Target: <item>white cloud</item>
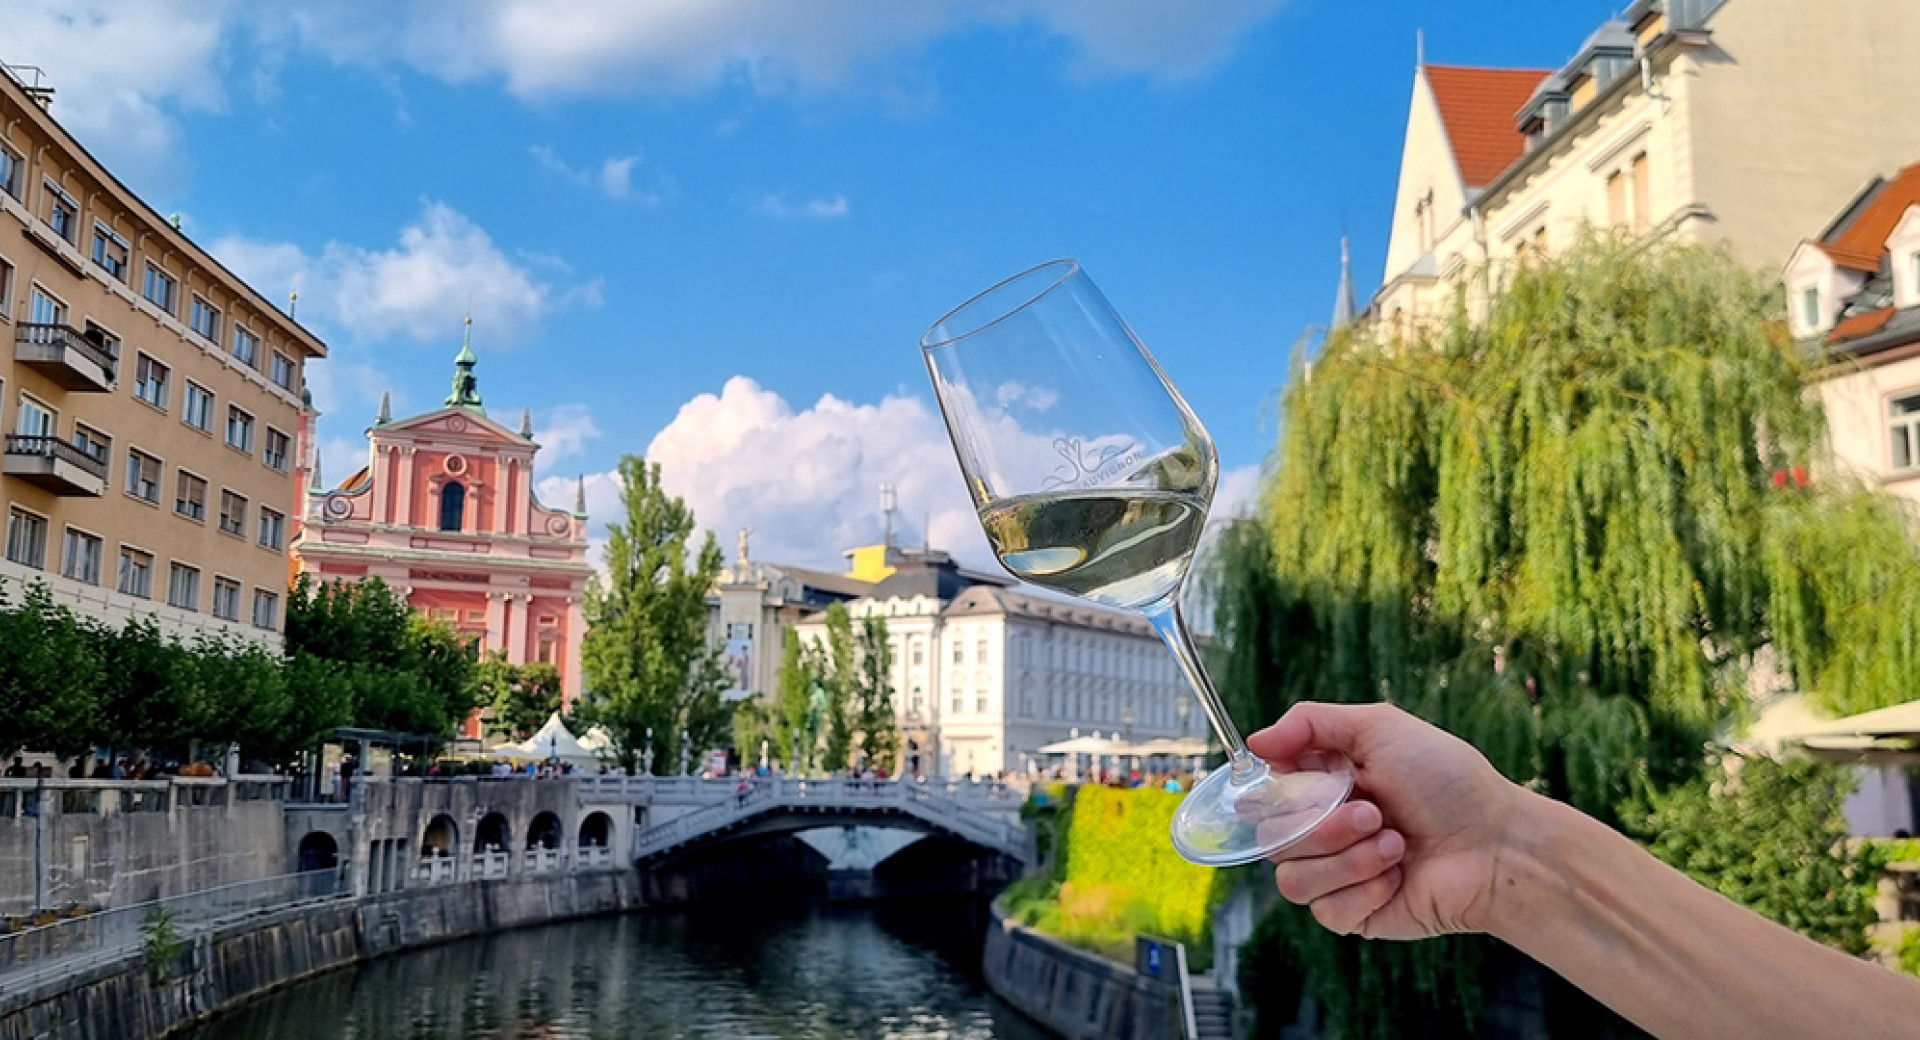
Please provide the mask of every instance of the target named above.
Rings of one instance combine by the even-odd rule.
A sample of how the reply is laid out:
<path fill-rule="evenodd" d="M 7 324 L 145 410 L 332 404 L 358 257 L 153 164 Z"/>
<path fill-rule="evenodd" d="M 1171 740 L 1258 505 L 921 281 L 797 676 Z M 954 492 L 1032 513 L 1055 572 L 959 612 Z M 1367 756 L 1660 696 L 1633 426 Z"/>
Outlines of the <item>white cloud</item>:
<path fill-rule="evenodd" d="M 597 168 L 576 166 L 568 162 L 547 145 L 535 145 L 529 150 L 544 169 L 582 187 L 594 187 L 615 200 L 631 199 L 643 205 L 658 205 L 663 195 L 660 190 L 647 190 L 635 194 L 633 176 L 635 167 L 642 161 L 639 155 L 615 156 L 604 159 Z"/>
<path fill-rule="evenodd" d="M 476 339 L 489 344 L 512 345 L 524 340 L 547 315 L 571 306 L 599 304 L 598 281 L 562 288 L 538 279 L 530 270 L 501 251 L 482 227 L 444 203 L 428 202 L 418 220 L 402 228 L 394 246 L 378 250 L 334 240 L 314 256 L 289 243 L 261 242 L 231 237 L 214 242 L 210 250 L 270 297 L 279 297 L 281 286 L 298 285 L 301 320 L 327 333 L 342 333 L 363 343 L 404 339 L 443 345 L 459 335 L 465 315 L 473 315 Z"/>
<path fill-rule="evenodd" d="M 1264 476 L 1263 466 L 1249 465 L 1221 471 L 1219 476 L 1213 505 L 1209 517 L 1215 522 L 1248 515 L 1257 507 Z"/>
<path fill-rule="evenodd" d="M 541 446 L 540 461 L 545 464 L 583 453 L 588 443 L 602 435 L 592 416 L 591 409 L 586 404 L 564 404 L 551 409 L 535 430 L 534 441 Z"/>
<path fill-rule="evenodd" d="M 1172 81 L 1202 75 L 1231 54 L 1239 36 L 1282 6 L 1278 0 L 938 0 L 877 4 L 867 0 L 713 0 L 639 3 L 625 0 L 300 0 L 248 5 L 234 0 L 8 0 L 0 59 L 46 67 L 58 92 L 55 113 L 122 173 L 153 173 L 178 160 L 176 113 L 222 109 L 232 78 L 262 104 L 277 98 L 276 78 L 296 50 L 336 61 L 378 67 L 407 66 L 451 82 L 498 80 L 520 97 L 695 92 L 734 82 L 764 93 L 842 87 L 878 69 L 882 98 L 902 91 L 900 70 L 940 37 L 986 28 L 1007 32 L 1034 31 L 1068 41 L 1074 73 L 1083 76 L 1136 75 Z M 598 187 L 616 198 L 632 186 L 633 163 L 618 155 L 589 169 Z"/>
<path fill-rule="evenodd" d="M 138 3 L 111 0 L 10 0 L 0 18 L 6 27 L 0 41 L 0 60 L 39 66 L 47 72 L 46 83 L 56 90 L 53 114 L 121 175 L 150 176 L 165 172 L 172 158 L 178 132 L 171 110 L 219 110 L 225 103 L 220 52 L 223 34 L 220 15 L 191 0 L 154 0 Z"/>
<path fill-rule="evenodd" d="M 845 196 L 839 195 L 828 198 L 814 198 L 798 204 L 789 201 L 785 191 L 762 197 L 754 206 L 755 211 L 763 215 L 783 219 L 834 219 L 846 217 L 850 211 Z"/>
<path fill-rule="evenodd" d="M 370 63 L 403 62 L 454 82 L 498 77 L 519 96 L 696 91 L 733 81 L 763 92 L 836 86 L 879 64 L 916 54 L 937 38 L 983 26 L 1004 30 L 1033 30 L 1070 41 L 1077 72 L 1087 75 L 1143 75 L 1167 81 L 1200 75 L 1230 54 L 1238 36 L 1276 11 L 1285 0 L 1194 0 L 1176 5 L 1154 0 L 946 0 L 881 4 L 863 0 L 703 0 L 697 3 L 635 3 L 630 0 L 426 0 L 397 4 L 386 0 L 307 0 L 246 12 L 260 35 L 309 47 L 337 60 Z"/>
<path fill-rule="evenodd" d="M 877 495 L 882 482 L 896 486 L 902 527 L 916 541 L 926 526 L 932 547 L 948 550 L 977 566 L 990 562 L 941 421 L 925 401 L 894 395 L 874 404 L 856 404 L 828 395 L 801 411 L 746 376 L 734 376 L 718 394 L 702 394 L 687 402 L 646 448 L 647 459 L 660 464 L 664 487 L 687 501 L 703 529 L 714 531 L 731 556 L 736 530 L 750 527 L 757 559 L 837 569 L 844 548 L 877 541 L 883 531 Z M 619 514 L 619 485 L 611 472 L 586 477 L 588 507 L 596 533 Z M 571 478 L 550 478 L 540 484 L 543 501 L 573 493 Z"/>
<path fill-rule="evenodd" d="M 1002 408 L 1018 403 L 1039 412 L 1045 412 L 1057 404 L 1061 394 L 1052 389 L 1041 387 L 1028 387 L 1017 381 L 1009 381 L 996 388 L 994 398 Z"/>

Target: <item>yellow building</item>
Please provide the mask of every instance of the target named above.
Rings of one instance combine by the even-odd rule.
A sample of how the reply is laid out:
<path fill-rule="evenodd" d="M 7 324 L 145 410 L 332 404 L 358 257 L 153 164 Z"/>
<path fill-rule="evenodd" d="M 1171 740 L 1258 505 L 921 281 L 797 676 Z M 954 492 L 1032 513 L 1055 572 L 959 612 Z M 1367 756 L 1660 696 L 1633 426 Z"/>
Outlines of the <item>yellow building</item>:
<path fill-rule="evenodd" d="M 6 431 L 0 488 L 8 523 L 0 586 L 16 599 L 25 582 L 43 582 L 61 603 L 116 624 L 135 614 L 152 616 L 168 634 L 232 633 L 278 647 L 283 624 L 303 366 L 326 352 L 323 344 L 236 277 L 115 178 L 52 117 L 51 91 L 31 87 L 9 70 L 0 76 L 0 326 L 7 343 L 0 365 L 0 428 Z"/>
<path fill-rule="evenodd" d="M 1552 250 L 1589 226 L 1726 244 L 1748 264 L 1772 267 L 1857 193 L 1864 173 L 1898 168 L 1920 151 L 1920 61 L 1920 4 L 1909 0 L 1852 0 L 1832 4 L 1792 0 L 1634 0 L 1621 20 L 1605 22 L 1558 70 L 1468 68 L 1417 63 L 1384 276 L 1370 313 L 1391 327 L 1406 329 L 1441 318 L 1461 290 L 1475 307 L 1499 276 L 1499 264 L 1530 250 Z"/>

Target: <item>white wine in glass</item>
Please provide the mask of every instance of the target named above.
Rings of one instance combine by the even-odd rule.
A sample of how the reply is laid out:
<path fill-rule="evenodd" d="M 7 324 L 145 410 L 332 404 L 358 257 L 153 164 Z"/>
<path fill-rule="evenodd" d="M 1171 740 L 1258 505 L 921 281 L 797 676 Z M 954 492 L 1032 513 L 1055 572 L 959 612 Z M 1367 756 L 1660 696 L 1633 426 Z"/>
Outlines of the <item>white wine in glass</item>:
<path fill-rule="evenodd" d="M 1254 861 L 1298 841 L 1346 799 L 1352 787 L 1350 767 L 1339 756 L 1310 755 L 1297 762 L 1268 763 L 1251 756 L 1204 668 L 1182 612 L 1179 591 L 1193 559 L 1217 484 L 1217 460 L 1211 438 L 1158 366 L 1074 260 L 1063 260 L 1035 267 L 982 293 L 937 322 L 922 339 L 922 349 L 961 468 L 989 543 L 1003 567 L 1024 581 L 1089 601 L 1143 614 L 1173 652 L 1227 754 L 1227 762 L 1187 794 L 1175 816 L 1171 837 L 1178 852 L 1195 863 L 1225 865 Z"/>

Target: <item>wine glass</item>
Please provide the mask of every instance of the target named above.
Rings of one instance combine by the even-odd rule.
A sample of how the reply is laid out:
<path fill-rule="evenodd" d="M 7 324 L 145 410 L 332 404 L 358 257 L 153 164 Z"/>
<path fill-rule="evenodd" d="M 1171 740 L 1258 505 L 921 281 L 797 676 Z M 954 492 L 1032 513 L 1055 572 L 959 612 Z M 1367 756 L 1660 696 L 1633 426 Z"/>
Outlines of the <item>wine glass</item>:
<path fill-rule="evenodd" d="M 994 286 L 940 319 L 921 339 L 922 351 L 970 494 L 993 551 L 1005 569 L 1024 581 L 1089 601 L 1142 614 L 1170 648 L 1227 753 L 1227 766 L 1213 771 L 1186 796 L 1173 818 L 1172 839 L 1179 854 L 1198 864 L 1229 865 L 1261 859 L 1306 835 L 1346 799 L 1352 788 L 1351 766 L 1341 756 L 1311 753 L 1292 763 L 1267 763 L 1250 754 L 1208 676 L 1182 611 L 1180 596 L 1216 488 L 1218 467 L 1212 440 L 1159 367 L 1075 260 L 1042 264 Z"/>

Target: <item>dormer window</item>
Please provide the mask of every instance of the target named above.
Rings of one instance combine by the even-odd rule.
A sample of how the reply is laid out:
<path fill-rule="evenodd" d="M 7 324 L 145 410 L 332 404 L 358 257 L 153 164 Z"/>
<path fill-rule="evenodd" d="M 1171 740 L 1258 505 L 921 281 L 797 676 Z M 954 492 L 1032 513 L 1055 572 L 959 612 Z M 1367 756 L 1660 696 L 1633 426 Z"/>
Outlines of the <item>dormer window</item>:
<path fill-rule="evenodd" d="M 1802 288 L 1800 296 L 1801 318 L 1802 325 L 1809 333 L 1820 331 L 1824 325 L 1821 309 L 1819 286 L 1811 284 Z"/>

